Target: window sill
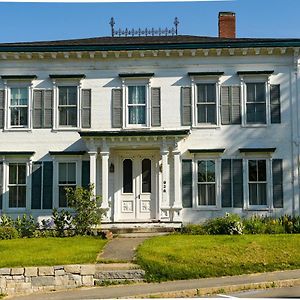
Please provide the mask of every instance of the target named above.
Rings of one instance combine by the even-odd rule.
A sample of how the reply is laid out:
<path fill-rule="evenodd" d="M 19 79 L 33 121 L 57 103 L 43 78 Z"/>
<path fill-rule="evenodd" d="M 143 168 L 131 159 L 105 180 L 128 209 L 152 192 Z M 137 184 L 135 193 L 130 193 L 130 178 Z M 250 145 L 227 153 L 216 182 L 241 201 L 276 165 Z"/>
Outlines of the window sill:
<path fill-rule="evenodd" d="M 76 127 L 71 127 L 73 128 L 67 127 L 62 127 L 60 128 L 54 128 L 53 127 L 52 132 L 55 132 L 68 131 L 73 132 L 77 132 L 82 128 Z"/>
<path fill-rule="evenodd" d="M 241 127 L 246 128 L 266 128 L 270 126 L 267 124 L 243 124 L 245 125 L 241 125 Z"/>
<path fill-rule="evenodd" d="M 255 206 L 257 207 L 251 207 L 245 208 L 242 210 L 247 211 L 265 211 L 263 212 L 268 211 L 273 211 L 273 209 L 265 206 L 258 207 L 260 206 Z"/>
<path fill-rule="evenodd" d="M 197 211 L 219 211 L 222 209 L 216 206 L 197 206 L 192 208 L 194 209 L 192 210 Z"/>
<path fill-rule="evenodd" d="M 32 129 L 30 128 L 7 128 L 2 130 L 4 131 L 2 132 L 32 132 Z"/>
<path fill-rule="evenodd" d="M 192 126 L 192 129 L 219 129 L 220 127 L 220 125 L 211 125 L 200 124 Z"/>

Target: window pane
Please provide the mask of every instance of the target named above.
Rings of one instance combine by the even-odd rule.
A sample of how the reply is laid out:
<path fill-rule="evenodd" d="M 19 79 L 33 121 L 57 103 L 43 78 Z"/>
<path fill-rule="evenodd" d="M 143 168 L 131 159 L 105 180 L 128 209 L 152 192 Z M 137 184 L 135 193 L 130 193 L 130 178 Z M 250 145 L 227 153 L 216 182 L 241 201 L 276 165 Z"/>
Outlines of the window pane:
<path fill-rule="evenodd" d="M 65 107 L 60 107 L 59 110 L 59 125 L 67 125 L 67 108 Z"/>
<path fill-rule="evenodd" d="M 210 205 L 216 205 L 215 192 L 215 184 L 207 184 L 207 204 Z"/>
<path fill-rule="evenodd" d="M 17 207 L 17 200 L 18 194 L 18 190 L 17 186 L 10 186 L 9 189 L 9 206 L 10 208 L 14 208 Z"/>
<path fill-rule="evenodd" d="M 260 104 L 255 104 L 255 112 L 256 116 L 255 117 L 255 122 L 258 123 L 265 124 L 266 122 L 266 107 L 264 103 L 258 103 Z"/>
<path fill-rule="evenodd" d="M 67 87 L 59 87 L 59 105 L 67 105 Z"/>
<path fill-rule="evenodd" d="M 204 84 L 199 84 L 198 86 L 197 84 L 198 90 L 198 103 L 201 103 L 206 102 L 207 99 L 206 94 L 206 89 Z"/>
<path fill-rule="evenodd" d="M 18 184 L 26 184 L 26 164 L 18 164 Z"/>
<path fill-rule="evenodd" d="M 206 161 L 199 161 L 198 164 L 198 182 L 206 182 Z"/>
<path fill-rule="evenodd" d="M 19 186 L 18 189 L 18 207 L 26 207 L 26 187 L 24 186 Z"/>
<path fill-rule="evenodd" d="M 266 161 L 264 160 L 259 160 L 258 163 L 258 181 L 266 181 Z"/>
<path fill-rule="evenodd" d="M 206 110 L 206 105 L 202 105 L 204 104 L 200 105 L 198 103 L 197 109 L 198 109 L 197 113 L 198 117 L 198 123 L 206 123 L 206 114 L 207 108 Z"/>
<path fill-rule="evenodd" d="M 257 202 L 257 184 L 255 183 L 249 183 L 249 204 L 251 205 L 255 205 L 259 204 Z"/>
<path fill-rule="evenodd" d="M 204 184 L 198 184 L 198 205 L 206 205 L 206 185 Z"/>
<path fill-rule="evenodd" d="M 68 108 L 67 111 L 67 118 L 68 120 L 66 125 L 72 126 L 75 127 L 77 126 L 77 108 L 73 107 L 72 108 Z"/>
<path fill-rule="evenodd" d="M 67 165 L 68 169 L 68 173 L 67 171 L 68 177 L 68 184 L 76 184 L 76 163 L 68 163 Z"/>
<path fill-rule="evenodd" d="M 263 83 L 257 83 L 256 86 L 256 102 L 265 102 L 266 100 L 265 88 L 265 84 Z"/>
<path fill-rule="evenodd" d="M 247 102 L 255 102 L 255 84 L 251 83 L 247 83 L 246 85 L 247 89 L 246 87 L 247 93 Z"/>
<path fill-rule="evenodd" d="M 216 100 L 216 89 L 215 84 L 208 84 L 206 85 L 207 89 L 207 102 L 214 102 L 215 104 Z"/>
<path fill-rule="evenodd" d="M 208 106 L 207 104 L 207 123 L 215 124 L 216 122 L 216 112 L 215 105 L 213 105 L 209 104 Z"/>
<path fill-rule="evenodd" d="M 17 164 L 9 164 L 9 184 L 16 184 L 17 182 Z"/>
<path fill-rule="evenodd" d="M 59 207 L 67 207 L 67 202 L 65 188 L 68 186 L 60 186 L 59 189 Z"/>
<path fill-rule="evenodd" d="M 142 162 L 142 192 L 145 193 L 151 193 L 151 160 L 149 159 L 144 159 Z"/>
<path fill-rule="evenodd" d="M 63 184 L 67 183 L 67 164 L 65 163 L 59 163 L 59 184 Z"/>
<path fill-rule="evenodd" d="M 257 161 L 255 160 L 249 160 L 248 163 L 248 169 L 249 177 L 249 181 L 257 181 Z"/>
<path fill-rule="evenodd" d="M 146 123 L 145 118 L 145 106 L 141 106 L 135 107 L 135 106 L 133 107 L 129 107 L 129 124 L 144 124 Z"/>
<path fill-rule="evenodd" d="M 215 182 L 215 162 L 213 161 L 206 161 L 207 169 L 207 182 Z"/>
<path fill-rule="evenodd" d="M 132 169 L 132 160 L 130 159 L 125 159 L 123 162 L 123 193 L 132 193 L 133 191 L 133 186 Z"/>
<path fill-rule="evenodd" d="M 28 89 L 26 88 L 11 88 L 11 105 L 27 105 L 28 103 Z"/>
<path fill-rule="evenodd" d="M 77 87 L 68 87 L 68 104 L 71 105 L 77 105 Z"/>
<path fill-rule="evenodd" d="M 146 97 L 145 96 L 145 86 L 129 86 L 128 89 L 128 103 L 131 104 L 145 104 Z"/>
<path fill-rule="evenodd" d="M 259 183 L 261 184 L 257 184 L 257 197 L 258 197 L 257 201 L 258 205 L 267 205 L 266 188 L 266 183 Z"/>
<path fill-rule="evenodd" d="M 28 123 L 28 119 L 27 121 L 28 115 L 28 111 L 27 107 L 21 107 L 23 108 L 19 108 L 19 114 L 20 118 L 18 126 L 19 125 L 21 125 L 26 126 Z"/>

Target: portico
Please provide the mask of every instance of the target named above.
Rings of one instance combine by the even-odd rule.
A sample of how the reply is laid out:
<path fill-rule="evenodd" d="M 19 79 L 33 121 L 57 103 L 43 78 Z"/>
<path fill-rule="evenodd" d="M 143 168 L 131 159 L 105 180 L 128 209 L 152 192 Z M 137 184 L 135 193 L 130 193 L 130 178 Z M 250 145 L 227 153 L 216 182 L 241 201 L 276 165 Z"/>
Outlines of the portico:
<path fill-rule="evenodd" d="M 102 206 L 107 212 L 104 222 L 161 222 L 172 222 L 181 221 L 182 202 L 181 197 L 181 161 L 180 142 L 189 135 L 189 130 L 170 130 L 140 131 L 84 131 L 79 132 L 87 147 L 90 160 L 90 183 L 94 184 L 96 193 L 102 195 Z"/>

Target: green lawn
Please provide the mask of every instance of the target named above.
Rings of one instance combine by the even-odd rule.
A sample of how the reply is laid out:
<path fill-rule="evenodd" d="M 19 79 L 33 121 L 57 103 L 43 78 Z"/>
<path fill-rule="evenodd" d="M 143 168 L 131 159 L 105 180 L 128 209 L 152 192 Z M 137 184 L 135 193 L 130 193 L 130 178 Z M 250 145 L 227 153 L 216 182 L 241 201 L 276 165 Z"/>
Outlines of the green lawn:
<path fill-rule="evenodd" d="M 59 238 L 36 238 L 5 240 L 0 241 L 0 267 L 36 266 L 69 264 L 86 263 L 95 263 L 97 255 L 102 249 L 106 243 L 106 240 L 94 237 L 87 237 L 75 236 L 77 237 Z"/>
<path fill-rule="evenodd" d="M 147 276 L 149 280 L 166 280 L 185 279 L 222 276 L 290 269 L 300 268 L 300 235 L 284 234 L 278 235 L 253 235 L 231 236 L 215 236 L 201 235 L 197 236 L 187 235 L 173 235 L 153 238 L 144 242 L 138 249 L 137 257 L 137 261 L 146 271 Z"/>

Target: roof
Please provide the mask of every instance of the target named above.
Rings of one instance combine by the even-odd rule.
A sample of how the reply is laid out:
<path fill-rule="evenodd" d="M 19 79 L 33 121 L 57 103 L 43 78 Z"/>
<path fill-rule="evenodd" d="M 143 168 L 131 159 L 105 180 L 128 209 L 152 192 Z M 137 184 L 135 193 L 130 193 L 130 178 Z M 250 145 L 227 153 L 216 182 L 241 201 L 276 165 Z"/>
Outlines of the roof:
<path fill-rule="evenodd" d="M 50 41 L 27 42 L 9 43 L 0 43 L 0 52 L 16 51 L 31 52 L 38 52 L 43 51 L 47 52 L 64 51 L 92 51 L 125 50 L 147 50 L 170 49 L 222 48 L 266 47 L 300 47 L 300 39 L 292 38 L 225 38 L 201 36 L 181 35 L 175 36 L 158 36 L 124 37 L 96 37 L 92 38 Z"/>

